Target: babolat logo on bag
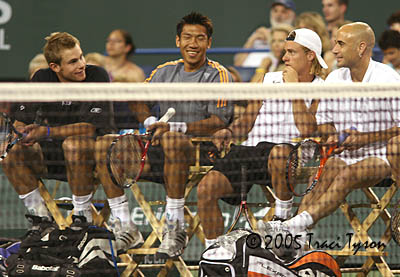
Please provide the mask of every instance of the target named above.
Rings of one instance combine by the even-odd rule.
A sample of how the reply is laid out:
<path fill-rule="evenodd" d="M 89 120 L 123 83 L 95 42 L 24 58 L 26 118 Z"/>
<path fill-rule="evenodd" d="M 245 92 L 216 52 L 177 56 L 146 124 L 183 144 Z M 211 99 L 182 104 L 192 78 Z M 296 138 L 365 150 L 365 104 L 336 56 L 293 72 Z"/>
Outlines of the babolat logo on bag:
<path fill-rule="evenodd" d="M 43 271 L 53 271 L 55 272 L 59 270 L 61 268 L 58 266 L 49 266 L 37 265 L 33 265 L 32 268 L 32 270 Z"/>
<path fill-rule="evenodd" d="M 92 226 L 85 222 L 74 223 L 73 227 L 63 230 L 59 230 L 55 224 L 47 221 L 41 221 L 35 229 L 31 230 L 22 242 L 18 253 L 11 255 L 7 260 L 7 273 L 9 277 L 16 276 L 35 276 L 64 277 L 69 276 L 78 277 L 82 276 L 89 277 L 93 277 L 101 275 L 106 276 L 118 276 L 115 253 L 117 253 L 114 235 L 106 229 Z"/>

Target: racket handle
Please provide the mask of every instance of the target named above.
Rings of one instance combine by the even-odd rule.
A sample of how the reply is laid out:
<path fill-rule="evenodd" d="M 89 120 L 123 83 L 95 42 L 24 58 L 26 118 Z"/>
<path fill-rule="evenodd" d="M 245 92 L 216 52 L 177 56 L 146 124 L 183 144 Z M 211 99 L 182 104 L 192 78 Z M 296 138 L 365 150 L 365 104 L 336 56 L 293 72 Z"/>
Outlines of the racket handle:
<path fill-rule="evenodd" d="M 346 132 L 342 132 L 341 134 L 340 132 L 339 138 L 338 145 L 341 145 L 346 139 L 350 134 Z M 352 130 L 357 130 L 357 128 L 353 126 L 349 129 Z"/>
<path fill-rule="evenodd" d="M 167 111 L 159 120 L 159 122 L 168 122 L 170 118 L 171 119 L 174 116 L 176 112 L 174 108 L 170 107 Z"/>
<path fill-rule="evenodd" d="M 247 170 L 246 166 L 241 165 L 241 201 L 246 201 L 247 197 Z"/>

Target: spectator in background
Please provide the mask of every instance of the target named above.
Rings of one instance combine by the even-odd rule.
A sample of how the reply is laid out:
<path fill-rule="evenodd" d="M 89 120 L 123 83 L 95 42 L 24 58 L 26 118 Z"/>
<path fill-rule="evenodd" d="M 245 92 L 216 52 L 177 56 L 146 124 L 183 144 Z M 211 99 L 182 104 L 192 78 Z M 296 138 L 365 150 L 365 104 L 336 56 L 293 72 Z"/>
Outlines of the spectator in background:
<path fill-rule="evenodd" d="M 324 22 L 323 17 L 319 13 L 315 12 L 304 12 L 297 17 L 295 21 L 295 28 L 307 28 L 312 30 L 318 34 L 321 39 L 322 43 L 322 55 L 324 59 L 328 65 L 328 73 L 331 71 L 335 63 L 335 57 L 331 50 L 332 48 L 330 41 L 329 35 Z"/>
<path fill-rule="evenodd" d="M 334 47 L 336 42 L 335 41 L 337 34 L 338 29 L 344 25 L 352 23 L 353 22 L 349 20 L 345 20 L 342 22 L 340 22 L 335 25 L 332 29 L 330 33 L 330 38 L 331 48 L 333 48 Z"/>
<path fill-rule="evenodd" d="M 400 10 L 392 14 L 389 18 L 387 22 L 388 25 L 391 30 L 395 30 L 399 32 L 400 32 Z"/>
<path fill-rule="evenodd" d="M 106 50 L 108 55 L 105 59 L 105 68 L 111 76 L 111 79 L 123 76 L 126 78 L 135 82 L 143 82 L 145 78 L 145 75 L 142 69 L 128 59 L 134 52 L 136 49 L 131 36 L 127 31 L 121 29 L 117 29 L 112 31 L 109 35 L 106 42 Z"/>
<path fill-rule="evenodd" d="M 271 28 L 279 24 L 287 24 L 292 25 L 296 16 L 295 11 L 295 3 L 291 0 L 274 0 L 271 6 L 270 13 L 270 22 Z M 264 26 L 261 26 L 254 31 L 247 40 L 243 47 L 244 48 L 250 48 L 265 49 L 269 47 L 269 43 L 271 38 L 271 29 Z M 235 55 L 234 60 L 234 66 L 253 67 L 259 67 L 263 58 L 267 57 L 268 52 L 255 52 L 253 53 L 239 53 Z"/>
<path fill-rule="evenodd" d="M 231 73 L 233 81 L 234 82 L 242 82 L 242 78 L 238 70 L 233 67 L 234 66 L 230 66 L 226 68 L 228 69 L 227 70 Z"/>
<path fill-rule="evenodd" d="M 287 36 L 293 29 L 292 25 L 284 24 L 280 24 L 271 28 L 271 32 L 270 51 L 266 57 L 262 61 L 260 65 L 256 70 L 250 82 L 262 82 L 264 77 L 266 73 L 271 72 L 278 71 L 282 71 L 285 63 L 281 60 L 284 54 L 284 48 Z"/>
<path fill-rule="evenodd" d="M 335 27 L 336 28 L 337 24 L 342 22 L 346 19 L 344 19 L 349 3 L 349 0 L 322 0 L 322 9 L 327 25 L 327 29 L 330 36 L 331 36 L 332 31 Z"/>
<path fill-rule="evenodd" d="M 96 52 L 92 52 L 85 55 L 85 59 L 88 65 L 89 64 L 94 65 L 102 67 L 104 67 L 105 63 L 105 56 L 99 53 Z"/>
<path fill-rule="evenodd" d="M 400 32 L 393 30 L 387 30 L 382 33 L 382 34 L 379 41 L 379 46 L 382 50 L 384 55 L 384 61 L 386 61 L 389 66 L 390 66 L 397 71 L 396 72 L 400 74 Z"/>
<path fill-rule="evenodd" d="M 41 52 L 40 54 L 38 54 L 30 61 L 28 69 L 29 77 L 30 80 L 36 72 L 37 70 L 42 69 L 48 68 L 48 64 L 45 57 Z"/>

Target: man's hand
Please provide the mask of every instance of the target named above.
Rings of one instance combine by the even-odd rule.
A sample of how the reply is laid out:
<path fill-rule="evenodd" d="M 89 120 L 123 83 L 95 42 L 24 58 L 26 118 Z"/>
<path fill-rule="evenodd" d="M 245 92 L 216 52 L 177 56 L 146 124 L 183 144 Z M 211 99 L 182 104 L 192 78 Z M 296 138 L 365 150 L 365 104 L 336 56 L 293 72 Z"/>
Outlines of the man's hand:
<path fill-rule="evenodd" d="M 169 131 L 170 129 L 168 123 L 164 122 L 157 122 L 153 124 L 152 124 L 147 128 L 147 132 L 153 132 L 152 145 L 159 145 L 160 143 L 160 139 L 164 133 Z"/>
<path fill-rule="evenodd" d="M 219 130 L 213 134 L 212 142 L 216 147 L 220 154 L 221 153 L 223 155 L 228 152 L 229 152 L 229 149 L 232 142 L 232 132 L 228 129 L 223 129 Z"/>
<path fill-rule="evenodd" d="M 31 125 L 26 125 L 23 129 L 17 130 L 24 134 L 26 134 L 26 135 L 21 142 L 23 145 L 30 146 L 32 145 L 39 140 L 47 135 L 47 129 L 46 127 L 35 124 L 29 124 Z"/>
<path fill-rule="evenodd" d="M 348 135 L 348 137 L 342 142 L 342 146 L 347 150 L 352 151 L 356 150 L 368 144 L 368 139 L 364 139 L 367 137 L 364 135 L 362 135 L 362 133 L 356 130 L 352 129 L 347 129 L 342 132 L 349 134 Z"/>
<path fill-rule="evenodd" d="M 248 39 L 248 43 L 254 44 L 252 43 L 257 40 L 261 40 L 267 42 L 268 42 L 270 35 L 270 29 L 267 28 L 262 26 L 262 27 L 257 28 L 251 35 Z"/>
<path fill-rule="evenodd" d="M 298 75 L 298 74 L 294 68 L 290 66 L 286 66 L 283 71 L 283 79 L 285 83 L 294 82 L 299 82 Z"/>
<path fill-rule="evenodd" d="M 338 146 L 334 151 L 335 154 L 339 154 L 345 150 L 352 151 L 356 150 L 362 147 L 368 143 L 368 142 L 365 141 L 365 136 L 361 135 L 361 133 L 356 130 L 351 129 L 347 129 L 341 132 L 343 133 L 347 133 L 348 135 L 344 141 L 339 145 L 339 134 L 332 135 L 327 139 L 326 143 L 329 145 L 338 145 Z"/>

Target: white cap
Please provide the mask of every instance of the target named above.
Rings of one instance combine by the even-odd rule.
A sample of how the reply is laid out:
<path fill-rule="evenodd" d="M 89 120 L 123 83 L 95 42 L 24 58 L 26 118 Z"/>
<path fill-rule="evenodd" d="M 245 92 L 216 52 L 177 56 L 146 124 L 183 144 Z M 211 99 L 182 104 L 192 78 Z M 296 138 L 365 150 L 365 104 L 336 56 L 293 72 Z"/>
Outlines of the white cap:
<path fill-rule="evenodd" d="M 291 32 L 286 40 L 291 41 L 293 41 L 305 47 L 314 52 L 319 63 L 324 69 L 328 68 L 328 67 L 321 55 L 322 51 L 322 43 L 320 38 L 317 33 L 309 29 L 303 28 L 299 29 L 296 29 Z"/>

